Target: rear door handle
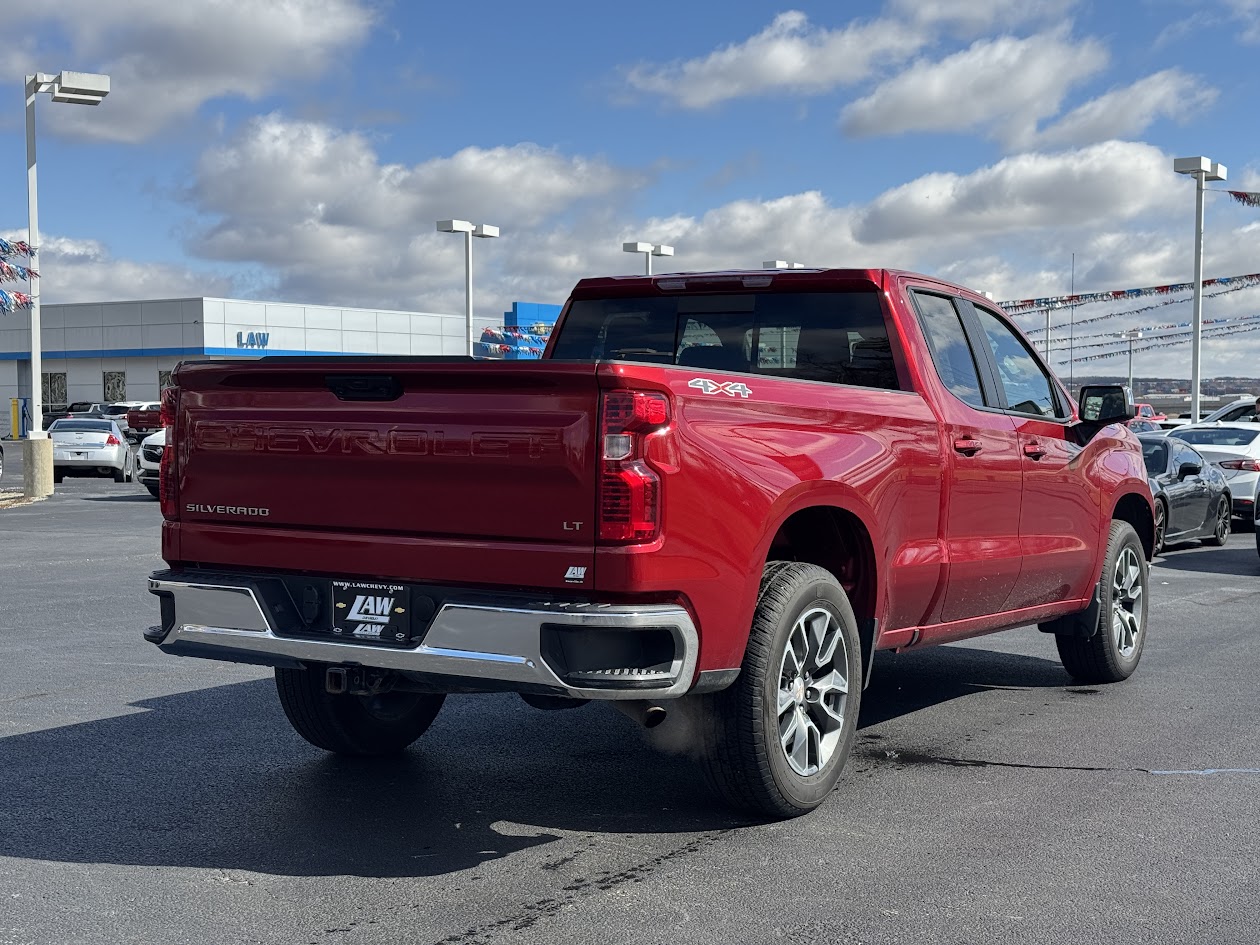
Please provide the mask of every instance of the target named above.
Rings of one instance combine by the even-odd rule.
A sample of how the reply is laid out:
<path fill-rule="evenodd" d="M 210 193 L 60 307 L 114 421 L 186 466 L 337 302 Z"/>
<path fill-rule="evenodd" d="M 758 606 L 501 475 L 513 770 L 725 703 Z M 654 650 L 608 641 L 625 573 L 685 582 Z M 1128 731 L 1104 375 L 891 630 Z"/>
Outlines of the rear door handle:
<path fill-rule="evenodd" d="M 966 456 L 970 456 L 974 455 L 982 450 L 983 446 L 982 442 L 976 439 L 966 438 L 957 438 L 954 442 L 954 447 L 955 451 Z"/>
<path fill-rule="evenodd" d="M 1034 460 L 1038 460 L 1045 456 L 1047 451 L 1040 443 L 1034 441 L 1024 445 L 1023 450 L 1024 454 Z"/>

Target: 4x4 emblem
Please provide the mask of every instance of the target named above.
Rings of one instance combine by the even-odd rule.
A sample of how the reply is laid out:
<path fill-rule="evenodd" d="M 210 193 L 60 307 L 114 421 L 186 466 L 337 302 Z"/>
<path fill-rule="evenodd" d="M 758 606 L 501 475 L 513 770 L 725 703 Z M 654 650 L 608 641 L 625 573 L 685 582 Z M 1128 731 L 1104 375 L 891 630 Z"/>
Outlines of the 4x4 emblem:
<path fill-rule="evenodd" d="M 689 387 L 696 388 L 707 394 L 716 394 L 720 393 L 735 397 L 748 398 L 752 392 L 748 386 L 741 382 L 719 382 L 706 378 L 695 378 L 688 382 Z"/>

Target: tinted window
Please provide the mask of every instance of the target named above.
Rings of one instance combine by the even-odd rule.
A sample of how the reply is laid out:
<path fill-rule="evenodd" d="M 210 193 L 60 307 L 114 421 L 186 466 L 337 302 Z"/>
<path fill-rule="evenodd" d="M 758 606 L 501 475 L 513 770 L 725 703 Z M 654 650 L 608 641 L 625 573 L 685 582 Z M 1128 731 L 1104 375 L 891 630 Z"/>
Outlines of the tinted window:
<path fill-rule="evenodd" d="M 899 389 L 885 318 L 877 291 L 822 293 L 752 293 L 582 300 L 573 302 L 552 353 L 552 359 L 641 361 L 890 389 Z"/>
<path fill-rule="evenodd" d="M 923 293 L 914 293 L 919 310 L 924 331 L 929 343 L 938 374 L 946 387 L 962 400 L 975 406 L 984 406 L 978 370 L 958 313 L 951 300 L 945 297 Z"/>
<path fill-rule="evenodd" d="M 49 432 L 112 432 L 113 424 L 109 421 L 93 420 L 59 419 L 51 426 Z"/>
<path fill-rule="evenodd" d="M 1200 454 L 1184 444 L 1176 444 L 1173 453 L 1174 461 L 1173 466 L 1175 470 L 1179 470 L 1183 464 L 1192 463 L 1201 466 L 1205 465 Z"/>
<path fill-rule="evenodd" d="M 1005 391 L 1008 408 L 1014 412 L 1049 417 L 1059 417 L 1051 380 L 1043 368 L 1038 364 L 1031 351 L 1015 331 L 994 313 L 976 306 L 976 312 L 995 359 L 999 377 Z"/>
<path fill-rule="evenodd" d="M 1245 446 L 1251 444 L 1260 434 L 1260 430 L 1253 431 L 1245 429 L 1223 428 L 1202 428 L 1190 430 L 1183 429 L 1177 430 L 1177 437 L 1186 443 L 1209 446 Z"/>
<path fill-rule="evenodd" d="M 1142 446 L 1144 460 L 1149 476 L 1158 476 L 1164 474 L 1167 468 L 1168 460 L 1168 446 L 1166 442 L 1157 442 L 1143 441 Z"/>
<path fill-rule="evenodd" d="M 1249 420 L 1255 417 L 1256 413 L 1256 408 L 1254 404 L 1242 405 L 1227 411 L 1217 419 L 1228 422 L 1234 422 L 1242 420 Z"/>

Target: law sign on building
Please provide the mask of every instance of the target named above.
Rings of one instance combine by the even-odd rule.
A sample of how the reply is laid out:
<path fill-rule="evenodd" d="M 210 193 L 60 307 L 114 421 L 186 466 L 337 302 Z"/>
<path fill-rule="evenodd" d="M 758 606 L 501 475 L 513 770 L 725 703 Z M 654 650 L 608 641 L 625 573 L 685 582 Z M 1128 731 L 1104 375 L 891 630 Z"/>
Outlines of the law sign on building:
<path fill-rule="evenodd" d="M 236 346 L 239 348 L 267 348 L 269 339 L 269 332 L 240 332 L 239 330 L 236 334 Z"/>

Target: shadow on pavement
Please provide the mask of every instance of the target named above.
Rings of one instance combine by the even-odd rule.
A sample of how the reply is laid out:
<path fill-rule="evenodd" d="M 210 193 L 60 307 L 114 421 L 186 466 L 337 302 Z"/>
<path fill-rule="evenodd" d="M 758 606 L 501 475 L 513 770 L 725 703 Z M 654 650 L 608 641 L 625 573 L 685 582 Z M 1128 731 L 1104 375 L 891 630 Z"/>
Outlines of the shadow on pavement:
<path fill-rule="evenodd" d="M 311 747 L 292 732 L 279 707 L 271 680 L 263 679 L 136 702 L 139 713 L 0 738 L 0 856 L 39 860 L 235 869 L 282 875 L 428 876 L 458 871 L 557 839 L 554 829 L 600 834 L 693 832 L 745 824 L 711 795 L 691 759 L 654 750 L 636 725 L 604 705 L 543 714 L 510 695 L 452 697 L 428 734 L 400 758 L 368 761 L 337 758 Z M 1068 678 L 1053 661 L 959 648 L 941 648 L 881 660 L 864 701 L 862 727 L 993 687 L 1065 686 Z M 651 736 L 670 738 L 668 721 Z"/>
<path fill-rule="evenodd" d="M 919 710 L 992 689 L 1062 688 L 1074 684 L 1057 659 L 1047 659 L 975 649 L 970 647 L 928 647 L 899 654 L 888 652 L 877 652 L 870 685 L 864 693 L 858 729 L 868 728 Z M 1053 638 L 1046 634 L 1046 644 L 1053 653 Z"/>
<path fill-rule="evenodd" d="M 148 492 L 113 495 L 80 495 L 74 497 L 84 501 L 115 503 L 147 503 L 157 507 L 158 503 Z"/>
<path fill-rule="evenodd" d="M 1248 540 L 1245 544 L 1228 546 L 1223 548 L 1204 548 L 1201 553 L 1185 553 L 1199 550 L 1191 546 L 1182 551 L 1170 550 L 1154 562 L 1151 573 L 1156 576 L 1160 570 L 1165 570 L 1255 577 L 1260 574 L 1260 559 L 1257 555 L 1256 547 Z"/>

